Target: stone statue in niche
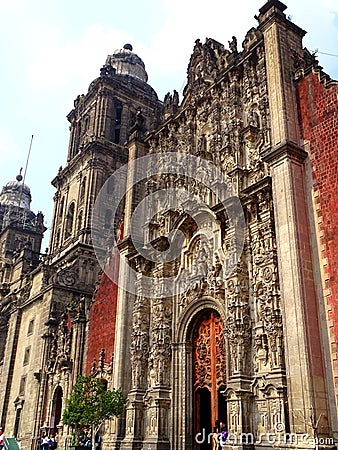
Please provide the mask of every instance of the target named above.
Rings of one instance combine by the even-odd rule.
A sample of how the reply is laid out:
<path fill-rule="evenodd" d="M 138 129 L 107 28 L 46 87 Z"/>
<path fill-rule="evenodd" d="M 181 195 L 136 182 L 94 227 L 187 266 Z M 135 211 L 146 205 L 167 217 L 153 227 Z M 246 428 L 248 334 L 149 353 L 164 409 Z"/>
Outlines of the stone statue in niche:
<path fill-rule="evenodd" d="M 264 365 L 265 366 L 266 366 L 268 362 L 268 349 L 269 349 L 267 337 L 265 333 L 261 334 L 256 335 L 255 340 L 255 344 L 254 346 L 256 351 L 255 360 L 256 365 L 256 369 L 258 372 L 262 370 Z"/>
<path fill-rule="evenodd" d="M 249 125 L 256 128 L 259 128 L 259 116 L 257 112 L 253 109 L 250 111 L 249 120 Z"/>
<path fill-rule="evenodd" d="M 208 269 L 208 255 L 206 250 L 204 246 L 201 246 L 198 251 L 197 256 L 197 257 L 193 263 L 192 268 L 192 276 L 195 277 L 202 277 L 207 275 Z"/>

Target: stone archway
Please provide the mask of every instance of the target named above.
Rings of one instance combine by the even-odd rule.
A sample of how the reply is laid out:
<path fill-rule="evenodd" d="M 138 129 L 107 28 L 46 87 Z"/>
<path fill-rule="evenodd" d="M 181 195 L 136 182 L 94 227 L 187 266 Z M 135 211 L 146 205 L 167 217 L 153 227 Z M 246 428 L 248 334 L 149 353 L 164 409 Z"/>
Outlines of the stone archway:
<path fill-rule="evenodd" d="M 63 392 L 61 386 L 59 386 L 55 389 L 54 393 L 52 407 L 50 422 L 50 431 L 54 433 L 58 432 L 57 426 L 58 426 L 61 420 L 62 416 L 62 402 Z"/>
<path fill-rule="evenodd" d="M 223 328 L 223 323 L 219 313 L 212 309 L 209 309 L 202 312 L 198 317 L 192 330 L 192 374 L 193 414 L 194 436 L 198 435 L 201 436 L 198 443 L 194 438 L 194 449 L 205 450 L 211 448 L 207 438 L 211 433 L 217 421 L 221 421 L 226 422 L 227 415 L 226 406 L 226 402 L 221 393 L 226 387 L 226 372 L 225 347 Z"/>

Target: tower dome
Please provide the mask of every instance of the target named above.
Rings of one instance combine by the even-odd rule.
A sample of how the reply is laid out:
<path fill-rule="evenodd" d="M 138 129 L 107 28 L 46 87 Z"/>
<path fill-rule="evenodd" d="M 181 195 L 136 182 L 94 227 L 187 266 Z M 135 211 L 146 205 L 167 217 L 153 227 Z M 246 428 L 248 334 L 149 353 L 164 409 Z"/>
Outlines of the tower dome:
<path fill-rule="evenodd" d="M 113 54 L 108 56 L 106 60 L 106 65 L 109 65 L 115 69 L 116 74 L 127 75 L 137 78 L 147 83 L 148 77 L 147 73 L 145 69 L 145 64 L 139 56 L 133 52 L 133 48 L 131 44 L 125 44 L 122 49 L 116 50 Z"/>
<path fill-rule="evenodd" d="M 0 205 L 5 206 L 15 206 L 19 207 L 30 210 L 31 194 L 30 189 L 27 185 L 22 183 L 22 177 L 20 173 L 16 178 L 16 180 L 7 182 L 3 188 L 0 195 Z"/>

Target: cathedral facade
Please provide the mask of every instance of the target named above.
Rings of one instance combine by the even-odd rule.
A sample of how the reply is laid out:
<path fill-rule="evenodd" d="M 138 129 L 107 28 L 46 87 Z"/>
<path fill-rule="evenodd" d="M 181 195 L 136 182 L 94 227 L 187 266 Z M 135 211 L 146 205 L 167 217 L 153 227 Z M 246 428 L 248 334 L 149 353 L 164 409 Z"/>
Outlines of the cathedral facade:
<path fill-rule="evenodd" d="M 337 87 L 302 44 L 305 32 L 286 17 L 284 4 L 277 0 L 269 0 L 259 11 L 257 27 L 248 32 L 240 49 L 234 36 L 227 47 L 209 37 L 203 44 L 197 39 L 188 67 L 182 101 L 176 91 L 161 102 L 148 82 L 144 64 L 129 43 L 109 57 L 85 95 L 78 96 L 69 115 L 70 135 L 67 164 L 55 176 L 54 214 L 48 253 L 40 254 L 44 217 L 29 210 L 30 192 L 20 177 L 5 186 L 0 197 L 1 244 L 0 363 L 0 418 L 7 435 L 16 437 L 23 449 L 36 449 L 36 439 L 44 429 L 58 434 L 59 445 L 68 449 L 70 430 L 62 424 L 62 411 L 78 374 L 91 374 L 107 381 L 108 387 L 122 388 L 127 400 L 125 414 L 106 422 L 100 429 L 104 449 L 183 450 L 211 450 L 210 437 L 216 422 L 223 421 L 228 433 L 227 446 L 234 448 L 333 448 L 338 438 L 337 405 L 337 347 L 338 329 L 335 241 L 338 235 L 335 140 L 338 114 Z"/>

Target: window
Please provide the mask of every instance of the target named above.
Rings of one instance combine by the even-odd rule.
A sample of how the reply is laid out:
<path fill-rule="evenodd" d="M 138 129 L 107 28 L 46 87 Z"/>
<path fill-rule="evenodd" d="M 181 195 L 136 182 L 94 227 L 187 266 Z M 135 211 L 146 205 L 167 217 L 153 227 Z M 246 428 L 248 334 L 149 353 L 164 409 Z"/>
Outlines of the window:
<path fill-rule="evenodd" d="M 26 376 L 22 376 L 20 381 L 19 390 L 19 396 L 23 396 L 25 392 L 26 378 Z"/>
<path fill-rule="evenodd" d="M 121 107 L 120 105 L 116 107 L 115 112 L 115 125 L 113 129 L 114 131 L 113 140 L 115 144 L 119 144 L 120 142 L 120 130 L 122 119 L 122 105 Z"/>
<path fill-rule="evenodd" d="M 28 347 L 25 349 L 24 358 L 23 365 L 27 365 L 29 363 L 30 355 L 30 347 Z"/>
<path fill-rule="evenodd" d="M 74 218 L 75 204 L 74 202 L 70 204 L 66 218 L 66 224 L 65 237 L 67 238 L 72 235 L 73 231 Z"/>
<path fill-rule="evenodd" d="M 85 176 L 81 183 L 80 188 L 80 201 L 82 201 L 84 199 L 85 195 L 86 182 L 86 178 Z"/>
<path fill-rule="evenodd" d="M 87 115 L 84 120 L 84 129 L 86 132 L 89 128 L 90 120 L 88 115 Z"/>
<path fill-rule="evenodd" d="M 55 248 L 59 247 L 60 243 L 60 239 L 61 233 L 60 229 L 58 229 L 56 235 L 55 244 Z"/>
<path fill-rule="evenodd" d="M 61 200 L 59 210 L 59 217 L 62 217 L 63 216 L 64 204 L 64 196 Z"/>
<path fill-rule="evenodd" d="M 29 321 L 28 327 L 27 336 L 32 335 L 34 327 L 34 319 L 33 319 Z"/>
<path fill-rule="evenodd" d="M 81 210 L 78 216 L 78 220 L 77 229 L 79 231 L 81 230 L 83 219 L 83 211 Z"/>
<path fill-rule="evenodd" d="M 120 129 L 115 129 L 114 138 L 114 142 L 115 144 L 119 144 L 120 142 Z"/>
<path fill-rule="evenodd" d="M 116 125 L 120 125 L 121 123 L 122 111 L 122 107 L 118 107 L 117 109 L 116 107 L 116 117 L 115 121 Z"/>
<path fill-rule="evenodd" d="M 81 121 L 78 121 L 77 125 L 76 123 L 75 138 L 75 139 L 73 151 L 73 157 L 79 152 L 79 148 L 80 144 L 82 131 L 81 126 Z"/>

